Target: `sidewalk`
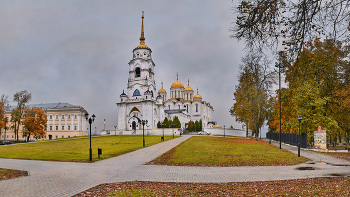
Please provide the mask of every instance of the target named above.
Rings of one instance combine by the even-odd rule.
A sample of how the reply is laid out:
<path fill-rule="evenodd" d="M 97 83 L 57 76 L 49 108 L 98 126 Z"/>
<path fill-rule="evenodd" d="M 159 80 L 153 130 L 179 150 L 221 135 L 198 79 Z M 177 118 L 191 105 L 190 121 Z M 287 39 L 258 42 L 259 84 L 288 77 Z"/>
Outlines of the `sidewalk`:
<path fill-rule="evenodd" d="M 281 180 L 303 178 L 326 177 L 333 176 L 331 174 L 350 175 L 350 166 L 336 166 L 328 164 L 302 164 L 290 166 L 267 166 L 253 167 L 249 166 L 237 167 L 207 167 L 173 166 L 143 165 L 152 160 L 191 137 L 192 136 L 183 136 L 116 157 L 92 163 L 55 162 L 11 159 L 0 159 L 0 168 L 6 168 L 24 170 L 29 171 L 29 176 L 2 181 L 0 181 L 0 186 L 1 196 L 71 196 L 102 183 L 133 181 L 137 180 L 142 181 L 186 182 L 237 182 L 256 181 Z M 319 153 L 311 153 L 310 155 L 315 161 L 324 160 Z M 317 170 L 305 170 L 307 171 L 296 170 L 297 167 L 313 166 Z M 295 152 L 295 148 L 284 145 L 282 147 Z M 308 151 L 302 151 L 301 155 L 306 155 Z M 327 161 L 333 161 L 330 157 Z M 340 161 L 333 160 L 338 164 Z"/>
<path fill-rule="evenodd" d="M 345 159 L 340 159 L 333 157 L 329 156 L 306 149 L 302 148 L 300 150 L 300 155 L 309 159 L 316 162 L 324 162 L 329 164 L 338 165 L 346 165 L 350 166 L 350 161 L 344 160 Z M 281 147 L 282 149 L 287 150 L 295 154 L 298 154 L 298 147 L 287 144 L 284 144 L 282 141 Z M 272 144 L 278 147 L 280 146 L 279 141 L 277 141 L 271 140 L 271 144 Z M 269 142 L 269 139 L 264 138 L 263 140 L 267 142 Z"/>

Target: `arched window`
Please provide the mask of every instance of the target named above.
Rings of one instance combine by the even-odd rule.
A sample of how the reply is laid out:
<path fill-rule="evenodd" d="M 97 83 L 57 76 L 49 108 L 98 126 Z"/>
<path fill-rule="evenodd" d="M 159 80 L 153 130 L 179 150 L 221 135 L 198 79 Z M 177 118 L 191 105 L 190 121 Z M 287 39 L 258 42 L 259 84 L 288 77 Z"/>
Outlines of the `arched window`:
<path fill-rule="evenodd" d="M 196 104 L 196 112 L 198 112 L 198 104 Z"/>
<path fill-rule="evenodd" d="M 136 89 L 133 94 L 133 96 L 141 96 L 140 91 L 137 89 Z"/>
<path fill-rule="evenodd" d="M 140 77 L 140 68 L 138 66 L 135 70 L 135 77 Z"/>

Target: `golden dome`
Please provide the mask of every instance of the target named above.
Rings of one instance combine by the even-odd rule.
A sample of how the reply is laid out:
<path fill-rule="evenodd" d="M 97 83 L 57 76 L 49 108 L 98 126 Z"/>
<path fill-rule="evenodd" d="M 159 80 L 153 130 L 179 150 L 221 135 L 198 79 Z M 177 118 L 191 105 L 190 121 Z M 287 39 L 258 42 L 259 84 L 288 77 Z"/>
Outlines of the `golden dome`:
<path fill-rule="evenodd" d="M 141 43 L 141 44 L 137 46 L 134 50 L 139 49 L 150 49 L 148 46 L 143 43 Z"/>
<path fill-rule="evenodd" d="M 195 98 L 202 98 L 200 94 L 199 96 L 198 92 L 194 97 Z"/>
<path fill-rule="evenodd" d="M 184 88 L 184 85 L 180 82 L 178 80 L 174 82 L 171 86 L 171 88 L 179 87 Z"/>
<path fill-rule="evenodd" d="M 193 91 L 193 89 L 192 88 L 188 86 L 188 87 L 185 88 L 184 91 Z"/>
<path fill-rule="evenodd" d="M 197 98 L 202 98 L 201 95 L 198 94 L 198 86 L 197 89 L 197 93 L 194 97 L 194 99 Z"/>
<path fill-rule="evenodd" d="M 162 88 L 157 92 L 159 93 L 166 93 L 166 91 L 167 90 L 163 89 L 163 81 L 160 83 L 162 84 Z"/>
<path fill-rule="evenodd" d="M 193 91 L 193 90 L 189 85 L 189 78 L 188 80 L 188 87 L 185 88 L 184 91 Z"/>
<path fill-rule="evenodd" d="M 166 90 L 162 88 L 157 92 L 160 93 L 166 93 Z"/>

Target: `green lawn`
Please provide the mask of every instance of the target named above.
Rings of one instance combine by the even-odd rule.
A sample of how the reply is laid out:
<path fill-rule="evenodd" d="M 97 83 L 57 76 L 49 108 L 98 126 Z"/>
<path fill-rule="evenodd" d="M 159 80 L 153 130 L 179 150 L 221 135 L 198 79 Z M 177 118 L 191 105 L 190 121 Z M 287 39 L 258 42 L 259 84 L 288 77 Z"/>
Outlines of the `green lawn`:
<path fill-rule="evenodd" d="M 153 161 L 155 164 L 166 165 L 200 166 L 263 166 L 286 165 L 292 165 L 308 161 L 308 158 L 300 157 L 292 153 L 284 150 L 280 150 L 279 148 L 261 140 L 257 142 L 255 139 L 237 138 L 230 138 L 208 137 L 193 137 L 177 146 Z"/>
<path fill-rule="evenodd" d="M 89 138 L 72 139 L 63 140 L 45 141 L 40 142 L 12 145 L 0 146 L 0 157 L 4 158 L 29 159 L 38 160 L 63 161 L 76 162 L 89 162 Z M 93 161 L 104 159 L 117 156 L 129 152 L 143 148 L 142 136 L 105 136 L 101 137 L 92 137 L 92 147 Z M 161 142 L 161 136 L 145 136 L 145 146 L 150 146 Z M 101 159 L 98 159 L 97 151 L 98 147 L 102 149 Z M 172 139 L 172 136 L 165 136 L 165 140 Z"/>

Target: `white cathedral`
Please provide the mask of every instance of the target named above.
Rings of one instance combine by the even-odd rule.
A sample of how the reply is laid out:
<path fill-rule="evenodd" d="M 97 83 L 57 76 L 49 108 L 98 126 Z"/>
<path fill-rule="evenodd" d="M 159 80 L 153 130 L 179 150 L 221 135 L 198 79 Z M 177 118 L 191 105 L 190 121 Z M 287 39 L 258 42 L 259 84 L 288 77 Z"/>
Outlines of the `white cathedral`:
<path fill-rule="evenodd" d="M 129 63 L 129 74 L 127 92 L 123 92 L 120 96 L 120 102 L 117 103 L 118 109 L 118 129 L 124 131 L 134 131 L 142 129 L 142 120 L 148 120 L 147 129 L 156 129 L 158 121 L 162 122 L 165 117 L 172 120 L 176 115 L 179 119 L 181 124 L 181 129 L 186 129 L 189 121 L 202 120 L 202 127 L 205 128 L 213 121 L 213 107 L 207 102 L 203 101 L 197 90 L 197 94 L 194 95 L 194 90 L 188 85 L 185 89 L 183 84 L 178 79 L 171 85 L 169 99 L 167 99 L 167 93 L 162 84 L 162 88 L 158 92 L 156 96 L 155 70 L 155 64 L 152 59 L 151 55 L 152 51 L 145 43 L 143 23 L 144 16 L 142 14 L 142 21 L 140 43 L 133 51 L 133 58 Z"/>

